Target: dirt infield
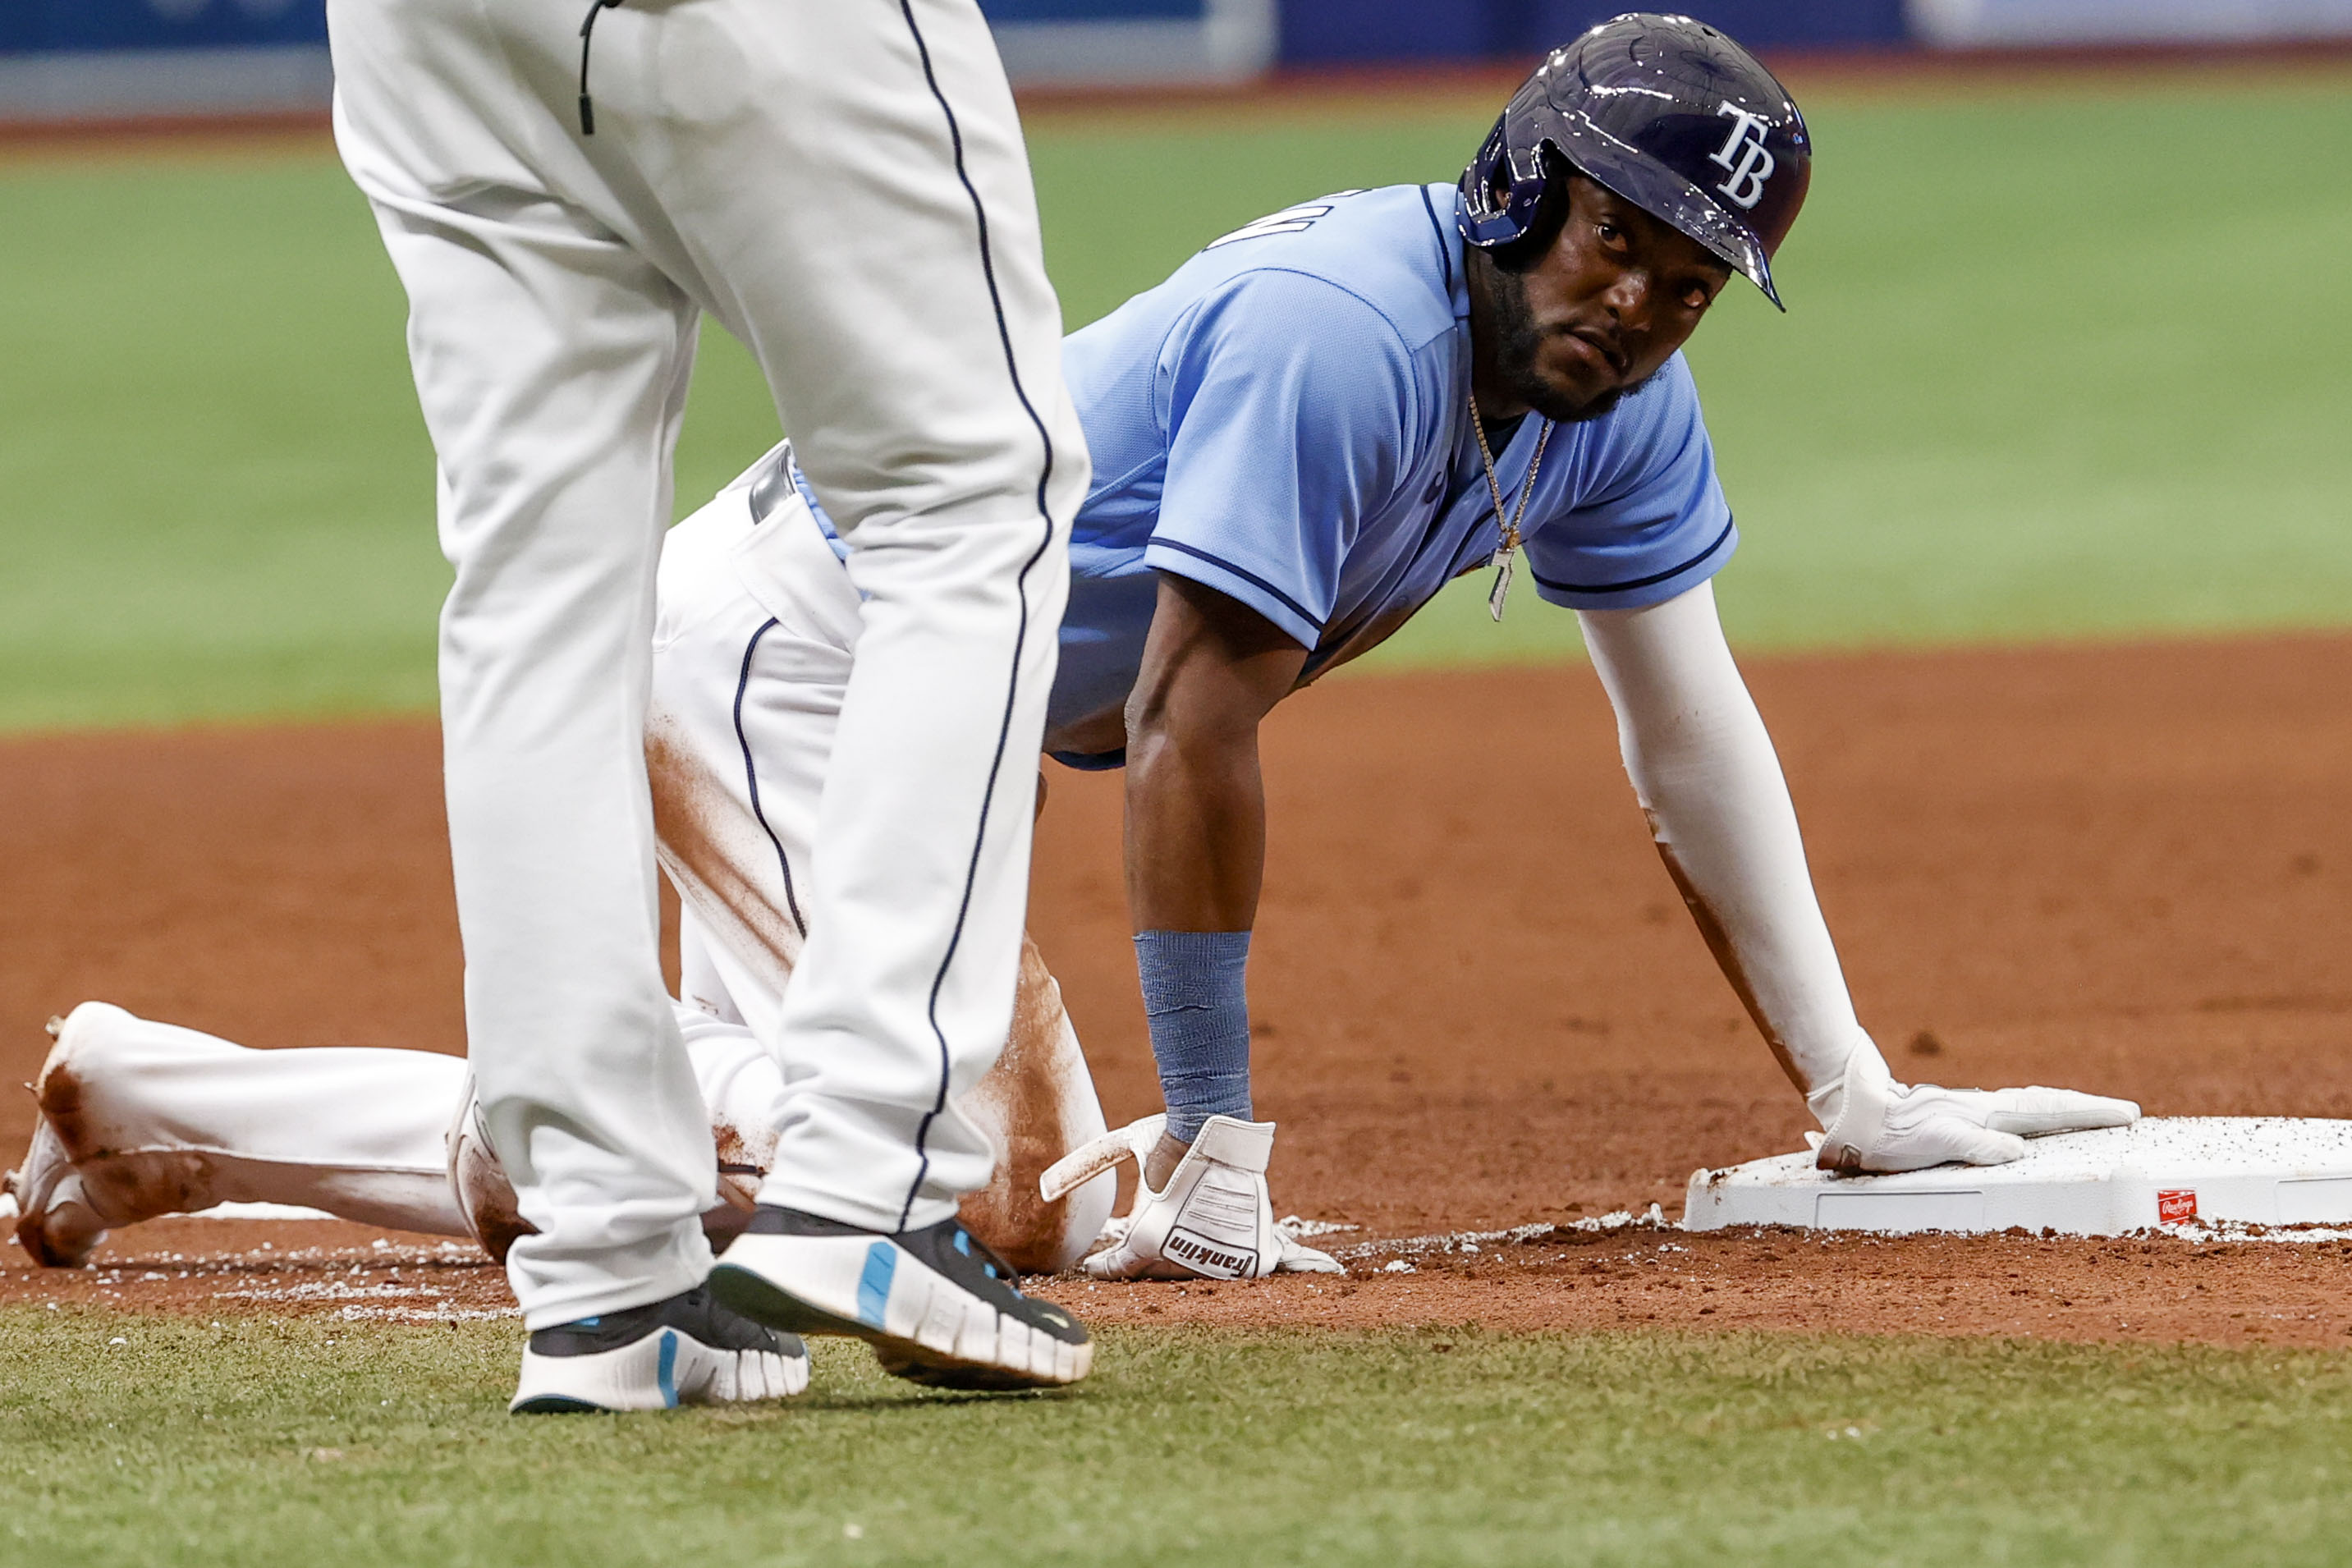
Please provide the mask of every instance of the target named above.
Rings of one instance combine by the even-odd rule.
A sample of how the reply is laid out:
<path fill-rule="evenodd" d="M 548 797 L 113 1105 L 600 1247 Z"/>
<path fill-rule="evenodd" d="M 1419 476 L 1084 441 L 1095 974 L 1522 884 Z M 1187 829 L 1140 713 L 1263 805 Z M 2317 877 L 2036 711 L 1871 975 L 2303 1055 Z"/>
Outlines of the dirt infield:
<path fill-rule="evenodd" d="M 1349 1259 L 1349 1278 L 1293 1277 L 1252 1283 L 1098 1285 L 1071 1279 L 1028 1282 L 1032 1292 L 1068 1304 L 1091 1324 L 1354 1329 L 1475 1327 L 1495 1331 L 1751 1329 L 2344 1349 L 2352 1344 L 2352 1242 L 2199 1244 L 2169 1237 L 2085 1241 L 2019 1237 L 1869 1238 L 1630 1229 L 1419 1250 L 1402 1272 L 1391 1246 L 1360 1242 Z M 334 1315 L 347 1320 L 429 1323 L 513 1315 L 503 1275 L 470 1246 L 341 1224 L 176 1221 L 141 1226 L 113 1240 L 89 1270 L 37 1270 L 11 1247 L 0 1273 L 0 1304 L 111 1307 L 168 1315 Z"/>
<path fill-rule="evenodd" d="M 2352 1115 L 2352 637 L 1762 661 L 1751 679 L 1782 750 L 1863 1014 L 1904 1075 L 1948 1082 L 2056 1081 L 2137 1097 L 2152 1113 Z M 1284 1209 L 1357 1226 L 1339 1242 L 1507 1226 L 1677 1202 L 1689 1171 L 1797 1147 L 1804 1114 L 1713 966 L 1643 834 L 1591 673 L 1571 669 L 1340 680 L 1286 705 L 1265 737 L 1274 837 L 1254 979 L 1262 1111 L 1284 1122 L 1276 1197 Z M 29 1078 L 45 1045 L 40 1020 L 89 995 L 257 1045 L 359 1043 L 456 1049 L 458 972 L 430 725 L 412 722 L 28 740 L 0 745 L 0 840 L 18 880 L 0 917 L 0 1072 Z M 1726 1324 L 2341 1343 L 2352 1325 L 2344 1247 L 1926 1238 L 1882 1243 L 1622 1231 L 1593 1245 L 1507 1244 L 1420 1259 L 1413 1274 L 1211 1289 L 1057 1287 L 1103 1320 Z M 116 1274 L 40 1275 L 7 1248 L 0 1300 L 118 1300 L 188 1310 L 498 1310 L 496 1274 L 434 1245 L 340 1226 L 246 1228 L 192 1222 L 133 1229 L 110 1245 Z M 1055 771 L 1040 845 L 1034 918 L 1117 1120 L 1150 1108 L 1153 1085 L 1129 955 L 1117 854 L 1118 780 Z M 31 1124 L 28 1100 L 0 1108 L 0 1144 L 13 1159 Z M 400 1291 L 348 1293 L 399 1264 Z"/>

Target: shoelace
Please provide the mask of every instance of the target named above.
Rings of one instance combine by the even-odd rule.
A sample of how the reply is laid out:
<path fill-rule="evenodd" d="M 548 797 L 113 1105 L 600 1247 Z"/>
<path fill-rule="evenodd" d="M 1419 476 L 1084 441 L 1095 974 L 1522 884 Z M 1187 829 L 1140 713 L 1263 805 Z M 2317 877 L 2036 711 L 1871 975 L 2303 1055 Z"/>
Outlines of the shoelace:
<path fill-rule="evenodd" d="M 600 13 L 604 9 L 618 7 L 625 0 L 593 0 L 579 32 L 582 42 L 578 105 L 582 133 L 588 136 L 595 134 L 593 102 L 589 90 L 590 51 L 593 27 Z"/>

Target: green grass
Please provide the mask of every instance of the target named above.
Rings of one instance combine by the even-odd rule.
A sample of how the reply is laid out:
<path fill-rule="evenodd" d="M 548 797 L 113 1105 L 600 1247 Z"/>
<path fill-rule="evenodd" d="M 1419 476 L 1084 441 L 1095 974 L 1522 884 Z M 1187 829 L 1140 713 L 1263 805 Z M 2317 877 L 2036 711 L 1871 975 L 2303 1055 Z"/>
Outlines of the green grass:
<path fill-rule="evenodd" d="M 2352 156 L 2352 120 L 2335 84 L 2272 92 L 2177 80 L 2127 94 L 2004 94 L 1998 102 L 1827 101 L 1813 114 L 1822 151 L 1811 204 L 1781 262 L 1789 317 L 1735 289 L 1692 351 L 1747 544 L 1720 590 L 1735 633 L 1748 647 L 2133 634 L 2342 624 L 2352 598 L 2352 540 L 2339 498 L 2352 491 L 2352 384 L 2336 362 L 2352 333 L 2352 296 L 2335 285 L 2352 243 L 2352 205 L 2322 200 Z M 419 707 L 432 700 L 432 615 L 447 577 L 431 535 L 431 460 L 404 372 L 401 299 L 362 201 L 326 156 L 260 153 L 152 163 L 30 162 L 0 170 L 0 728 Z M 1276 205 L 1339 186 L 1450 175 L 1484 126 L 1476 115 L 1353 109 L 1324 120 L 1218 125 L 1045 122 L 1033 140 L 1050 262 L 1074 323 L 1159 279 L 1205 238 Z M 710 333 L 679 464 L 682 502 L 708 494 L 773 437 L 773 414 L 741 350 Z M 1524 597 L 1502 629 L 1486 624 L 1475 584 L 1449 595 L 1375 663 L 1559 657 L 1574 647 L 1572 620 Z"/>
<path fill-rule="evenodd" d="M 501 1414 L 515 1351 L 510 1324 L 408 1329 L 325 1321 L 204 1323 L 16 1308 L 0 1316 L 0 1560 L 28 1563 L 257 1564 L 1368 1563 L 2330 1563 L 2352 1557 L 2352 1359 L 2343 1354 L 1751 1335 L 1509 1336 L 1430 1328 L 1378 1334 L 1118 1332 L 1095 1381 L 1065 1395 L 989 1399 L 920 1394 L 878 1375 L 862 1349 L 820 1346 L 819 1393 L 787 1406 L 641 1417 L 515 1420 Z"/>

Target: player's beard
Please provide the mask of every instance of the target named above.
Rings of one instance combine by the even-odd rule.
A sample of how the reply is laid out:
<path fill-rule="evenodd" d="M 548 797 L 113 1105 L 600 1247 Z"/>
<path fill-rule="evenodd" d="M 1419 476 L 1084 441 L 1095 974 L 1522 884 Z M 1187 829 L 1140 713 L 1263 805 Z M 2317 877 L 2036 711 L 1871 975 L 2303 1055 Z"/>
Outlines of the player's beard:
<path fill-rule="evenodd" d="M 1493 366 L 1510 395 L 1547 419 L 1562 424 L 1587 422 L 1608 415 L 1626 395 L 1642 384 L 1620 385 L 1581 403 L 1540 375 L 1536 363 L 1543 338 L 1528 308 L 1524 279 L 1516 273 L 1498 267 L 1490 268 L 1487 292 L 1488 323 L 1494 333 Z"/>

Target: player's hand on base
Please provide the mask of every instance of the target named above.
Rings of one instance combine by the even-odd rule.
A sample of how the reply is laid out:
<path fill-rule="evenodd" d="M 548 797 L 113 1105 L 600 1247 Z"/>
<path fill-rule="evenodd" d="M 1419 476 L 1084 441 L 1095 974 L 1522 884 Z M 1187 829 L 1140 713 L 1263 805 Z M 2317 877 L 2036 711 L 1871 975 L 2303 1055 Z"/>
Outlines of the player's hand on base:
<path fill-rule="evenodd" d="M 1808 1136 L 1815 1145 L 1817 1168 L 1847 1173 L 1895 1173 L 1949 1163 L 1997 1165 L 2023 1157 L 2026 1138 L 2129 1125 L 2140 1118 L 2139 1107 L 2132 1101 L 2067 1090 L 2036 1087 L 1992 1090 L 1950 1089 L 1932 1085 L 1906 1085 L 1891 1080 L 1874 1051 L 1857 1055 L 1848 1067 L 1842 1106 L 1824 1134 Z"/>

